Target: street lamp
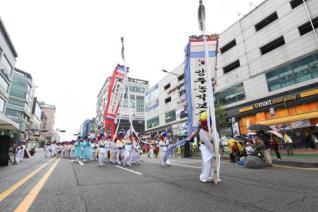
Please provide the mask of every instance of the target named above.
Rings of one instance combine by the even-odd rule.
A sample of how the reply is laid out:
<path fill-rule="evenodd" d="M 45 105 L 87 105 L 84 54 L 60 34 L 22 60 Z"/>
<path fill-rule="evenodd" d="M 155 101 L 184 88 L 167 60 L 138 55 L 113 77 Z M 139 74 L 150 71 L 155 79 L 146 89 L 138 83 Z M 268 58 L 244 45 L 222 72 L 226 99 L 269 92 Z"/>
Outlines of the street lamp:
<path fill-rule="evenodd" d="M 162 69 L 162 73 L 163 72 L 174 75 L 179 77 L 179 75 L 175 73 L 167 71 L 168 70 Z"/>

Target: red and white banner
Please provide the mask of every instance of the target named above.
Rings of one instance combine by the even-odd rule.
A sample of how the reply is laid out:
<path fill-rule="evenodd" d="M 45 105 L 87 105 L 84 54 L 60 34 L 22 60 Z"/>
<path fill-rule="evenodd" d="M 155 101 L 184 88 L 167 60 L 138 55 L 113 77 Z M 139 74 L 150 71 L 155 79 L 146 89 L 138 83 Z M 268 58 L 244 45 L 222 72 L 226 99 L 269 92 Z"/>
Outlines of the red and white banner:
<path fill-rule="evenodd" d="M 115 131 L 115 122 L 120 105 L 122 96 L 125 88 L 125 82 L 124 84 L 126 72 L 125 66 L 117 65 L 110 79 L 110 81 L 108 89 L 108 93 L 107 98 L 108 96 L 105 112 L 104 111 L 105 131 L 106 133 L 110 130 L 112 136 L 114 135 Z"/>

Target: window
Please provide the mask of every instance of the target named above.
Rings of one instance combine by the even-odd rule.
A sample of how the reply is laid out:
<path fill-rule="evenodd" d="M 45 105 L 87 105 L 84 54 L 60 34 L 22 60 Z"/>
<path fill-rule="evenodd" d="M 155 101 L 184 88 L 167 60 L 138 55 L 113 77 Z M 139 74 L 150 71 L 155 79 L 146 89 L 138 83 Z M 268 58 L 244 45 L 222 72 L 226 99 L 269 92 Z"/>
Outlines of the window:
<path fill-rule="evenodd" d="M 236 40 L 235 39 L 233 40 L 221 48 L 220 49 L 220 50 L 222 54 L 229 50 L 236 45 Z"/>
<path fill-rule="evenodd" d="M 258 31 L 265 27 L 271 23 L 278 19 L 278 16 L 276 11 L 270 15 L 255 25 L 256 32 L 257 31 Z"/>
<path fill-rule="evenodd" d="M 144 87 L 130 86 L 129 87 L 129 91 L 133 92 L 144 93 L 145 92 L 145 88 Z"/>
<path fill-rule="evenodd" d="M 10 76 L 13 68 L 9 61 L 5 55 L 4 54 L 2 58 L 1 56 L 1 61 L 0 61 L 4 68 L 4 71 L 7 76 L 8 74 L 8 78 Z"/>
<path fill-rule="evenodd" d="M 9 98 L 8 104 L 7 107 L 13 109 L 17 110 L 24 111 L 27 106 L 26 102 L 24 101 L 12 98 Z"/>
<path fill-rule="evenodd" d="M 243 83 L 234 86 L 217 93 L 216 94 L 215 96 L 217 101 L 224 105 L 234 103 L 245 99 L 245 93 Z"/>
<path fill-rule="evenodd" d="M 8 89 L 9 85 L 0 73 L 0 87 L 7 92 L 8 92 Z"/>
<path fill-rule="evenodd" d="M 130 99 L 133 100 L 135 100 L 135 95 L 130 95 Z"/>
<path fill-rule="evenodd" d="M 29 83 L 27 78 L 21 75 L 14 72 L 13 79 L 10 90 L 10 95 L 16 97 L 24 99 L 26 99 L 29 92 Z"/>
<path fill-rule="evenodd" d="M 240 67 L 240 61 L 239 60 L 235 60 L 237 61 L 233 62 L 230 64 L 224 67 L 223 68 L 224 74 L 225 74 L 239 67 Z"/>
<path fill-rule="evenodd" d="M 171 111 L 170 111 L 166 113 L 165 114 L 165 122 L 168 123 L 176 120 L 176 112 L 177 111 L 173 110 Z"/>
<path fill-rule="evenodd" d="M 5 103 L 6 103 L 4 99 L 0 98 L 0 112 L 3 113 L 4 111 Z"/>
<path fill-rule="evenodd" d="M 159 126 L 159 116 L 156 117 L 149 120 L 147 120 L 147 128 L 150 129 L 148 128 L 153 128 L 157 126 Z"/>
<path fill-rule="evenodd" d="M 284 37 L 282 36 L 274 40 L 260 48 L 261 54 L 263 55 L 281 46 L 285 44 Z"/>
<path fill-rule="evenodd" d="M 142 113 L 144 113 L 144 96 L 136 96 L 136 111 Z"/>
<path fill-rule="evenodd" d="M 304 2 L 302 1 L 304 0 L 302 0 L 294 0 L 290 1 L 291 8 L 293 9 L 297 7 Z M 306 1 L 308 0 L 305 0 Z"/>
<path fill-rule="evenodd" d="M 170 86 L 170 83 L 164 86 L 164 90 L 168 90 L 166 89 L 170 88 L 171 84 Z"/>
<path fill-rule="evenodd" d="M 184 79 L 184 74 L 183 74 L 178 77 L 178 81 L 180 81 Z"/>
<path fill-rule="evenodd" d="M 287 64 L 272 71 L 266 74 L 266 77 L 269 91 L 273 91 L 299 83 L 307 81 L 318 77 L 318 53 L 314 54 L 306 57 L 294 62 Z"/>
<path fill-rule="evenodd" d="M 169 97 L 165 99 L 165 103 L 167 104 L 167 103 L 171 102 L 171 97 Z"/>
<path fill-rule="evenodd" d="M 298 27 L 299 32 L 301 36 L 308 33 L 309 32 L 313 31 L 313 26 L 312 28 L 311 22 L 307 21 L 309 22 L 307 22 L 304 24 Z M 314 27 L 314 28 L 318 28 L 318 17 L 317 17 L 313 19 L 312 20 Z"/>

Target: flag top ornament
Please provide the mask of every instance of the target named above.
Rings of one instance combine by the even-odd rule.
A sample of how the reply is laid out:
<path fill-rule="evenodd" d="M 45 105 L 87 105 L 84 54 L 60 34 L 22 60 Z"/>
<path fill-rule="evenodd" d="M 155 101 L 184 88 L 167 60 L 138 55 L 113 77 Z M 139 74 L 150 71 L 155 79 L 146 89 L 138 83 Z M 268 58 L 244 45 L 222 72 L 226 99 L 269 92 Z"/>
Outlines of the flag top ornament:
<path fill-rule="evenodd" d="M 220 181 L 220 165 L 219 142 L 219 138 L 216 127 L 215 111 L 214 98 L 212 83 L 212 78 L 214 82 L 215 77 L 214 74 L 215 70 L 216 69 L 211 67 L 209 59 L 209 51 L 207 41 L 206 31 L 205 24 L 205 20 L 206 16 L 205 12 L 205 8 L 203 4 L 202 0 L 199 1 L 198 16 L 199 26 L 200 30 L 203 35 L 203 39 L 205 50 L 205 60 L 203 65 L 205 65 L 206 73 L 207 73 L 206 77 L 207 83 L 207 119 L 208 131 L 210 135 L 211 135 L 213 139 L 214 153 L 214 160 L 213 165 L 214 169 L 213 178 L 215 184 L 216 184 Z M 212 75 L 211 77 L 211 73 L 212 71 Z"/>

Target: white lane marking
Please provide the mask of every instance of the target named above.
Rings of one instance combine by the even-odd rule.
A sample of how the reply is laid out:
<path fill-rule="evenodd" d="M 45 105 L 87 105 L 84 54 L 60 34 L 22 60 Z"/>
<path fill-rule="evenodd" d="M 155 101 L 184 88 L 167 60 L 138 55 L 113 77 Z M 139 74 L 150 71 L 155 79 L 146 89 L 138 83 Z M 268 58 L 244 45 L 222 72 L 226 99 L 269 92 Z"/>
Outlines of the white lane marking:
<path fill-rule="evenodd" d="M 296 167 L 289 166 L 279 165 L 275 165 L 277 164 L 273 165 L 273 167 L 281 168 L 292 169 L 299 170 L 314 171 L 318 171 L 318 168 L 310 168 Z"/>
<path fill-rule="evenodd" d="M 116 165 L 115 167 L 128 171 L 138 175 L 144 175 L 141 173 L 136 171 L 132 171 L 134 170 L 129 169 Z"/>
<path fill-rule="evenodd" d="M 184 167 L 194 168 L 199 169 L 201 169 L 201 167 L 194 166 L 186 165 L 179 164 L 173 163 L 169 163 L 172 165 Z"/>

